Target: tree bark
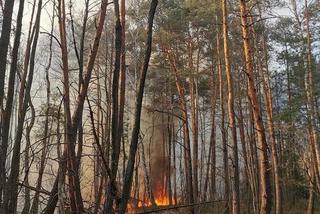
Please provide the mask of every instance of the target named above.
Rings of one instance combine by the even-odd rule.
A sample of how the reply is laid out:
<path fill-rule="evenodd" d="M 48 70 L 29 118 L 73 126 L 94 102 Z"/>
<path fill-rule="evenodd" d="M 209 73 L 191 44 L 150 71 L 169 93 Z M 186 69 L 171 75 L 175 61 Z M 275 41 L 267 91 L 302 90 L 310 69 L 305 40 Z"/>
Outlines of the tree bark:
<path fill-rule="evenodd" d="M 134 167 L 136 156 L 137 147 L 139 138 L 140 125 L 142 105 L 144 90 L 146 77 L 149 65 L 151 55 L 152 47 L 152 34 L 153 22 L 156 10 L 158 4 L 158 0 L 152 0 L 150 4 L 150 8 L 148 18 L 147 38 L 146 47 L 146 51 L 142 71 L 140 78 L 139 86 L 136 99 L 136 107 L 134 119 L 134 124 L 133 128 L 132 133 L 129 156 L 126 169 L 123 187 L 122 189 L 123 191 L 121 199 L 119 213 L 124 214 L 126 211 L 131 189 L 133 174 Z M 109 211 L 105 210 L 105 213 Z"/>
<path fill-rule="evenodd" d="M 218 71 L 219 87 L 220 108 L 221 114 L 221 132 L 222 140 L 223 160 L 224 182 L 224 195 L 226 202 L 225 201 L 225 206 L 224 213 L 229 213 L 230 193 L 230 183 L 229 172 L 228 155 L 228 151 L 227 134 L 225 126 L 225 117 L 224 96 L 224 81 L 222 73 L 222 66 L 220 50 L 221 47 L 220 42 L 220 32 L 218 29 L 217 34 L 216 42 L 217 64 Z M 217 19 L 218 21 L 218 16 Z"/>
<path fill-rule="evenodd" d="M 29 212 L 31 199 L 30 201 L 30 189 L 26 186 L 29 186 L 29 176 L 30 162 L 29 151 L 30 153 L 31 140 L 30 138 L 32 129 L 34 125 L 35 121 L 35 110 L 32 102 L 30 99 L 29 104 L 31 111 L 31 120 L 29 125 L 27 126 L 26 131 L 26 141 L 25 156 L 24 165 L 25 169 L 24 182 L 25 186 L 26 184 L 25 191 L 25 195 L 24 206 L 22 212 L 24 214 L 30 213 Z"/>
<path fill-rule="evenodd" d="M 4 110 L 1 114 L 0 124 L 1 126 L 0 131 L 1 135 L 2 135 L 0 139 L 1 143 L 0 150 L 0 207 L 2 202 L 2 194 L 5 182 L 6 175 L 6 171 L 5 167 L 6 163 L 9 132 L 9 128 L 11 119 L 12 107 L 14 95 L 15 78 L 16 76 L 19 50 L 21 34 L 22 23 L 24 7 L 24 0 L 20 0 L 17 18 L 15 37 L 13 46 L 11 64 L 9 76 L 7 96 L 6 105 Z M 3 23 L 2 27 L 2 31 L 3 37 L 7 37 L 4 35 L 8 32 L 10 36 L 10 30 L 6 30 L 7 26 Z M 1 46 L 3 42 L 1 34 L 0 52 L 5 51 L 5 47 Z M 5 66 L 0 65 L 0 73 L 5 72 Z M 2 111 L 3 100 L 0 100 L 1 110 Z M 7 1 L 9 5 L 14 3 L 14 1 Z M 0 62 L 4 59 L 4 57 L 1 57 Z M 5 74 L 4 74 L 2 81 L 4 81 Z M 11 20 L 10 22 L 10 28 L 11 26 Z"/>
<path fill-rule="evenodd" d="M 1 112 L 2 110 L 3 103 L 4 97 L 4 90 L 5 78 L 7 62 L 7 57 L 8 49 L 10 42 L 11 27 L 13 10 L 14 4 L 15 1 L 11 0 L 6 0 L 5 3 L 3 11 L 3 16 L 1 33 L 0 42 L 0 102 Z M 1 156 L 4 157 L 6 156 Z"/>
<path fill-rule="evenodd" d="M 49 117 L 50 109 L 51 87 L 49 74 L 49 71 L 51 67 L 52 55 L 52 44 L 53 40 L 52 36 L 50 36 L 49 47 L 49 58 L 47 67 L 45 68 L 46 90 L 46 97 L 47 95 L 46 105 L 45 118 L 44 131 L 42 145 L 42 149 L 40 163 L 37 182 L 36 187 L 36 189 L 41 189 L 42 183 L 42 179 L 45 167 L 45 164 L 47 152 L 47 146 L 50 141 L 49 130 Z M 33 213 L 38 213 L 39 201 L 40 191 L 36 191 L 34 196 L 33 201 L 30 212 Z M 52 17 L 51 31 L 51 35 L 53 34 L 54 26 L 54 17 Z M 53 9 L 53 13 L 54 15 L 55 5 L 55 1 L 54 3 Z"/>
<path fill-rule="evenodd" d="M 250 37 L 248 28 L 248 24 L 247 20 L 248 12 L 245 0 L 240 0 L 240 5 L 241 25 L 242 31 L 244 52 L 245 58 L 246 72 L 248 83 L 248 94 L 253 111 L 254 121 L 256 128 L 257 135 L 258 139 L 259 149 L 260 180 L 260 204 L 261 202 L 260 210 L 260 214 L 266 214 L 271 213 L 272 197 L 271 191 L 269 162 L 268 158 L 267 149 L 268 149 L 266 139 L 264 127 L 262 120 L 262 116 L 256 90 L 252 59 L 252 53 L 250 45 Z"/>
<path fill-rule="evenodd" d="M 199 131 L 198 124 L 199 117 L 198 116 L 198 103 L 196 79 L 195 76 L 193 62 L 193 52 L 192 41 L 188 41 L 188 64 L 191 74 L 190 73 L 189 85 L 190 89 L 191 109 L 191 119 L 192 137 L 192 141 L 193 147 L 192 151 L 193 155 L 192 154 L 193 174 L 193 192 L 194 202 L 197 202 L 198 198 L 198 166 L 198 152 L 199 148 L 198 141 L 198 135 Z"/>
<path fill-rule="evenodd" d="M 232 139 L 233 145 L 233 183 L 232 194 L 233 198 L 232 203 L 232 214 L 236 214 L 240 213 L 240 193 L 239 184 L 240 186 L 239 177 L 239 167 L 237 137 L 237 133 L 235 121 L 234 99 L 233 84 L 233 80 L 231 72 L 231 65 L 229 53 L 228 25 L 228 21 L 227 2 L 226 0 L 222 0 L 221 4 L 222 4 L 223 29 L 224 53 L 225 69 L 227 78 L 228 94 L 228 106 L 229 126 L 231 130 Z"/>
<path fill-rule="evenodd" d="M 18 186 L 17 182 L 19 177 L 20 155 L 20 151 L 21 143 L 23 132 L 23 126 L 28 106 L 31 99 L 30 95 L 33 79 L 35 63 L 35 57 L 36 53 L 39 34 L 40 24 L 40 20 L 42 8 L 42 0 L 39 0 L 38 5 L 37 14 L 35 22 L 35 28 L 30 57 L 30 61 L 28 62 L 29 66 L 28 78 L 24 80 L 24 79 L 21 80 L 21 88 L 19 93 L 18 120 L 18 126 L 16 130 L 14 143 L 13 150 L 13 157 L 11 161 L 11 172 L 7 183 L 6 184 L 4 204 L 4 209 L 5 213 L 15 213 L 17 208 Z M 25 88 L 22 84 L 26 83 Z M 27 72 L 25 70 L 25 78 Z"/>
<path fill-rule="evenodd" d="M 116 18 L 115 29 L 115 56 L 113 76 L 112 85 L 112 105 L 111 138 L 112 151 L 111 156 L 111 166 L 112 176 L 110 179 L 108 187 L 106 194 L 107 198 L 105 205 L 105 210 L 107 210 L 111 213 L 113 213 L 112 207 L 117 197 L 117 190 L 112 187 L 111 183 L 114 183 L 117 177 L 118 166 L 121 146 L 121 141 L 119 133 L 119 108 L 120 110 L 119 103 L 119 78 L 121 69 L 122 37 L 122 29 L 120 17 L 119 0 L 115 0 L 114 2 L 115 20 Z"/>
<path fill-rule="evenodd" d="M 178 72 L 177 66 L 175 60 L 175 56 L 168 49 L 167 53 L 171 67 L 174 73 L 176 86 L 179 96 L 179 102 L 181 110 L 183 126 L 183 138 L 184 142 L 183 149 L 185 170 L 186 182 L 186 191 L 189 203 L 193 203 L 194 199 L 193 191 L 192 166 L 191 152 L 190 137 L 189 124 L 188 115 L 187 104 L 185 99 L 185 93 L 180 76 Z M 194 213 L 194 210 L 190 211 Z"/>
<path fill-rule="evenodd" d="M 308 123 L 309 137 L 311 146 L 312 156 L 312 163 L 313 161 L 315 175 L 318 191 L 320 191 L 320 174 L 319 170 L 320 158 L 320 152 L 317 133 L 316 126 L 316 119 L 314 97 L 314 88 L 313 73 L 312 69 L 313 63 L 312 49 L 311 45 L 312 43 L 312 39 L 310 29 L 310 11 L 307 0 L 305 0 L 305 5 L 306 31 L 307 38 L 306 39 L 306 58 L 307 64 L 305 82 L 305 88 L 307 99 L 307 113 Z"/>
<path fill-rule="evenodd" d="M 58 3 L 59 27 L 61 43 L 62 63 L 63 72 L 64 94 L 64 103 L 66 135 L 67 151 L 68 159 L 67 163 L 68 169 L 69 191 L 69 195 L 71 203 L 71 210 L 74 212 L 83 212 L 84 208 L 81 194 L 79 173 L 77 165 L 78 161 L 75 154 L 76 133 L 78 128 L 78 125 L 82 118 L 82 114 L 85 100 L 87 93 L 96 57 L 103 28 L 108 0 L 102 0 L 100 8 L 99 19 L 95 36 L 93 42 L 90 54 L 88 58 L 86 69 L 87 69 L 83 79 L 83 84 L 80 90 L 77 100 L 74 112 L 72 118 L 71 115 L 70 105 L 69 78 L 69 72 L 68 57 L 66 28 L 65 23 L 66 19 L 65 8 L 65 4 L 64 0 L 59 0 Z"/>
<path fill-rule="evenodd" d="M 262 82 L 264 94 L 264 99 L 266 104 L 267 114 L 267 124 L 269 131 L 269 135 L 271 147 L 272 167 L 274 176 L 275 198 L 275 214 L 283 214 L 282 205 L 282 191 L 280 177 L 278 162 L 278 158 L 276 141 L 274 129 L 273 114 L 273 104 L 271 86 L 269 74 L 268 62 L 267 45 L 265 33 L 262 36 L 262 48 L 261 46 L 262 53 L 257 55 L 258 66 L 259 72 L 262 79 Z M 253 28 L 253 33 L 255 41 L 254 42 L 257 50 L 258 50 L 257 43 L 256 33 Z M 262 19 L 261 14 L 261 10 L 259 7 L 259 13 L 260 19 Z M 263 24 L 264 26 L 264 21 Z"/>

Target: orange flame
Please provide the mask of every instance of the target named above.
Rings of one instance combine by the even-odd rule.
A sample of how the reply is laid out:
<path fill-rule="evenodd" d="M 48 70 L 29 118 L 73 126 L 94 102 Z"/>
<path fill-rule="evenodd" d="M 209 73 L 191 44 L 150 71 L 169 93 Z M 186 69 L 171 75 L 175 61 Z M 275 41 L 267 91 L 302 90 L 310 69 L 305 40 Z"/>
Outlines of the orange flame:
<path fill-rule="evenodd" d="M 170 199 L 168 195 L 157 192 L 154 196 L 155 204 L 158 206 L 166 206 L 170 205 Z M 139 207 L 148 207 L 152 206 L 152 201 L 151 203 L 150 199 L 146 199 L 142 201 L 139 201 L 138 206 Z M 172 201 L 171 201 L 174 206 L 175 202 L 172 198 Z"/>
<path fill-rule="evenodd" d="M 136 203 L 138 204 L 130 203 L 129 202 L 127 208 L 127 212 L 128 214 L 132 214 L 136 213 L 137 209 L 145 207 L 150 207 L 153 205 L 150 199 L 148 198 L 144 198 L 146 199 L 140 200 Z M 160 191 L 155 193 L 154 196 L 154 201 L 157 207 L 158 206 L 169 206 L 170 204 L 170 198 L 167 194 L 163 193 L 160 189 Z M 171 201 L 172 204 L 170 205 L 175 205 L 176 203 L 176 202 L 173 197 Z"/>

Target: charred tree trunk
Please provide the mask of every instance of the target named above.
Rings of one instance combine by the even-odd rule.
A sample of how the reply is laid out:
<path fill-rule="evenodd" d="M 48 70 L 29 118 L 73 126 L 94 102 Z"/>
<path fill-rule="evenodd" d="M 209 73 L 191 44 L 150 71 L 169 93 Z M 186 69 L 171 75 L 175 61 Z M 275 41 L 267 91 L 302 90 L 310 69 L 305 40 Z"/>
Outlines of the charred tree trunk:
<path fill-rule="evenodd" d="M 151 55 L 152 45 L 152 34 L 153 22 L 156 10 L 158 4 L 158 0 L 152 0 L 150 4 L 150 8 L 148 18 L 147 38 L 146 47 L 146 51 L 142 70 L 140 78 L 139 86 L 137 94 L 136 102 L 136 106 L 134 118 L 134 123 L 131 140 L 130 146 L 130 150 L 125 175 L 123 187 L 122 189 L 123 191 L 121 199 L 119 213 L 123 214 L 126 212 L 128 200 L 130 195 L 134 168 L 139 137 L 140 125 L 142 105 L 144 90 L 146 77 L 149 65 Z M 105 212 L 109 212 L 106 209 Z"/>
<path fill-rule="evenodd" d="M 111 138 L 112 151 L 111 156 L 111 166 L 112 176 L 110 179 L 108 187 L 106 194 L 107 198 L 105 205 L 105 210 L 113 214 L 113 205 L 117 198 L 117 190 L 110 184 L 116 182 L 118 168 L 119 160 L 121 145 L 121 137 L 119 134 L 119 108 L 120 110 L 119 103 L 119 78 L 121 69 L 121 65 L 122 41 L 122 29 L 120 17 L 119 0 L 115 0 L 114 3 L 115 17 L 116 21 L 115 26 L 115 56 L 113 76 L 112 85 L 112 105 Z"/>

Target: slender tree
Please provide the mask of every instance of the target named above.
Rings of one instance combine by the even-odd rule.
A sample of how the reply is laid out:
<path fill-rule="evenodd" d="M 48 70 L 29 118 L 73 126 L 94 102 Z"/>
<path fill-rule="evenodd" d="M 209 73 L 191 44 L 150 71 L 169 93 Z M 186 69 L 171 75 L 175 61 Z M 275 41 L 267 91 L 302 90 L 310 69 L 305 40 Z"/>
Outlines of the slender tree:
<path fill-rule="evenodd" d="M 13 12 L 14 4 L 15 1 L 9 0 L 5 0 L 3 11 L 3 16 L 1 33 L 0 40 L 0 97 L 1 109 L 2 109 L 4 97 L 5 78 L 7 63 L 7 58 L 8 50 L 10 43 L 10 39 L 12 20 L 12 16 Z M 5 155 L 1 157 L 5 157 L 7 155 Z"/>
<path fill-rule="evenodd" d="M 237 131 L 235 121 L 234 99 L 233 84 L 233 78 L 231 72 L 231 66 L 229 52 L 228 29 L 228 23 L 227 16 L 228 18 L 227 5 L 227 0 L 222 0 L 221 4 L 222 6 L 223 28 L 224 59 L 225 63 L 225 69 L 227 78 L 228 94 L 228 108 L 229 124 L 231 131 L 233 146 L 233 185 L 232 198 L 233 196 L 232 205 L 232 213 L 236 214 L 240 212 L 240 196 L 239 183 L 240 185 L 239 178 L 239 165 L 238 154 L 237 135 Z"/>
<path fill-rule="evenodd" d="M 253 110 L 254 122 L 256 129 L 258 143 L 259 149 L 260 185 L 260 213 L 262 214 L 271 212 L 271 205 L 272 197 L 271 193 L 270 174 L 269 162 L 268 158 L 267 149 L 267 145 L 265 133 L 260 106 L 258 100 L 253 69 L 252 52 L 250 42 L 251 40 L 248 27 L 248 11 L 247 6 L 245 0 L 240 0 L 240 5 L 241 25 L 243 40 L 243 44 L 245 60 L 246 72 L 248 84 L 248 96 Z"/>
<path fill-rule="evenodd" d="M 18 186 L 17 182 L 18 182 L 20 167 L 20 151 L 23 132 L 23 126 L 28 106 L 30 102 L 31 98 L 31 89 L 33 81 L 33 77 L 35 68 L 35 60 L 36 54 L 39 35 L 40 25 L 40 20 L 42 8 L 42 2 L 43 1 L 39 0 L 37 9 L 37 13 L 35 22 L 34 26 L 34 30 L 35 28 L 30 55 L 30 60 L 28 63 L 29 67 L 29 71 L 25 70 L 24 73 L 23 78 L 21 81 L 21 87 L 19 93 L 19 102 L 18 111 L 19 109 L 18 118 L 18 126 L 15 134 L 15 138 L 13 148 L 13 157 L 11 161 L 11 171 L 6 185 L 4 203 L 4 207 L 5 213 L 15 213 L 17 208 Z"/>
<path fill-rule="evenodd" d="M 18 58 L 21 34 L 22 23 L 24 7 L 24 0 L 21 0 L 19 3 L 15 36 L 12 53 L 11 65 L 10 70 L 8 83 L 8 87 L 6 105 L 4 110 L 3 110 L 0 123 L 1 127 L 0 131 L 1 135 L 0 142 L 1 140 L 0 151 L 0 204 L 2 200 L 2 193 L 4 186 L 6 176 L 5 172 L 6 172 L 5 168 L 6 162 L 7 152 L 9 137 L 9 129 L 11 118 L 13 98 L 14 98 L 14 91 L 15 79 L 17 71 Z M 2 29 L 3 37 L 6 37 L 5 34 L 10 32 L 8 31 L 6 24 L 2 24 Z M 0 70 L 1 74 L 5 71 L 6 64 L 5 66 L 1 66 L 1 69 L 5 69 L 4 70 Z M 14 1 L 8 1 L 8 6 L 9 8 L 11 3 L 13 5 Z M 5 51 L 5 47 L 1 46 L 1 51 L 0 52 Z M 4 81 L 5 73 L 0 81 Z M 3 41 L 1 34 L 1 45 Z M 2 100 L 0 100 L 0 104 L 2 107 Z M 4 58 L 4 56 L 0 61 L 0 63 Z M 11 22 L 10 25 L 11 28 Z"/>
<path fill-rule="evenodd" d="M 148 18 L 147 39 L 145 56 L 142 70 L 139 83 L 139 86 L 136 99 L 136 106 L 134 120 L 134 128 L 133 126 L 131 141 L 130 146 L 130 150 L 125 175 L 123 187 L 122 189 L 123 191 L 120 204 L 120 208 L 119 213 L 123 214 L 126 212 L 128 200 L 130 195 L 131 188 L 133 176 L 133 173 L 138 142 L 140 128 L 140 124 L 142 105 L 144 90 L 146 77 L 149 65 L 151 55 L 152 45 L 152 40 L 153 22 L 156 10 L 158 4 L 158 0 L 152 0 L 150 4 L 150 8 Z M 109 211 L 104 211 L 107 212 Z"/>

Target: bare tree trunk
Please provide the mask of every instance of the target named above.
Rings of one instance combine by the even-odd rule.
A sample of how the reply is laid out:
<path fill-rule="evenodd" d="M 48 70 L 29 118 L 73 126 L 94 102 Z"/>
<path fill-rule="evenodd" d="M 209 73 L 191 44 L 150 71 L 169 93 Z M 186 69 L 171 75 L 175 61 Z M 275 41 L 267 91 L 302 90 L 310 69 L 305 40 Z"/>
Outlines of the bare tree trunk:
<path fill-rule="evenodd" d="M 47 146 L 50 140 L 49 133 L 49 121 L 50 105 L 51 91 L 50 86 L 51 88 L 49 73 L 50 67 L 51 69 L 52 53 L 52 44 L 53 40 L 52 36 L 50 36 L 49 47 L 49 58 L 47 67 L 45 68 L 46 88 L 46 95 L 47 97 L 46 104 L 45 119 L 44 132 L 42 144 L 43 144 L 40 162 L 38 177 L 38 179 L 36 183 L 36 189 L 40 189 L 42 184 L 42 179 L 45 167 L 45 164 L 47 152 Z M 39 201 L 40 191 L 36 191 L 34 196 L 33 201 L 30 212 L 33 213 L 38 213 Z M 54 26 L 54 17 L 52 17 L 51 31 L 51 35 L 53 34 Z M 53 15 L 55 9 L 53 5 Z"/>
<path fill-rule="evenodd" d="M 87 63 L 86 68 L 86 72 L 83 79 L 83 84 L 79 93 L 73 116 L 71 117 L 70 103 L 69 80 L 69 74 L 68 57 L 66 28 L 65 23 L 66 19 L 65 8 L 65 4 L 64 0 L 59 0 L 58 3 L 59 26 L 61 43 L 62 62 L 63 66 L 64 92 L 64 100 L 66 137 L 68 161 L 67 162 L 69 174 L 68 173 L 69 187 L 69 195 L 71 202 L 71 210 L 78 212 L 84 212 L 83 203 L 81 194 L 79 174 L 77 164 L 79 161 L 76 157 L 75 152 L 76 134 L 78 127 L 80 120 L 81 122 L 84 104 L 88 89 L 98 49 L 101 36 L 103 29 L 106 11 L 108 0 L 102 0 L 100 8 L 99 19 L 95 36 L 93 42 L 91 50 Z"/>
<path fill-rule="evenodd" d="M 20 43 L 22 23 L 24 7 L 24 0 L 20 0 L 17 18 L 17 22 L 16 26 L 15 37 L 13 46 L 11 64 L 9 76 L 7 96 L 6 105 L 4 111 L 2 109 L 3 102 L 3 98 L 0 99 L 1 112 L 0 126 L 1 125 L 0 131 L 1 135 L 2 135 L 0 139 L 1 143 L 0 150 L 0 210 L 1 212 L 2 200 L 2 194 L 5 182 L 6 175 L 5 172 L 6 172 L 5 167 L 6 163 L 9 132 L 9 128 L 11 121 L 12 106 L 14 95 L 15 78 L 16 76 L 18 60 L 18 55 Z M 6 37 L 4 33 L 9 33 L 10 36 L 10 30 L 6 31 L 6 27 L 4 23 L 2 26 L 2 31 L 3 37 Z M 5 66 L 0 65 L 0 69 L 1 74 L 0 75 L 4 75 L 2 81 L 4 81 L 5 74 L 2 74 L 2 72 L 5 72 Z M 0 52 L 5 51 L 5 47 L 2 46 L 2 34 L 1 37 L 0 47 L 1 51 Z M 9 8 L 11 3 L 13 5 L 14 1 L 6 1 L 10 3 L 7 4 Z M 5 59 L 5 64 L 7 59 L 1 57 L 1 60 Z M 11 28 L 11 20 L 9 26 Z"/>
<path fill-rule="evenodd" d="M 72 123 L 70 106 L 69 77 L 69 72 L 67 42 L 66 28 L 65 24 L 66 18 L 65 8 L 65 4 L 64 0 L 58 0 L 58 9 L 59 27 L 61 43 L 62 62 L 64 89 L 64 101 L 65 125 L 65 133 L 66 133 L 65 137 L 67 148 L 67 164 L 68 172 L 69 191 L 70 203 L 71 211 L 78 211 L 83 212 L 83 205 L 81 193 L 80 188 L 80 183 L 78 171 L 76 170 L 77 168 L 75 165 L 75 149 L 76 133 L 73 132 L 77 131 L 73 128 Z"/>
<path fill-rule="evenodd" d="M 178 71 L 175 60 L 175 56 L 169 51 L 167 51 L 167 53 L 169 60 L 171 66 L 174 73 L 176 86 L 179 96 L 179 101 L 182 115 L 183 129 L 183 137 L 184 143 L 183 148 L 184 160 L 186 179 L 186 192 L 188 197 L 188 201 L 189 203 L 193 203 L 194 199 L 193 190 L 192 167 L 191 152 L 190 137 L 189 124 L 187 106 L 185 98 L 185 93 L 180 76 L 178 72 Z M 194 210 L 190 211 L 194 213 Z"/>
<path fill-rule="evenodd" d="M 120 80 L 120 88 L 119 107 L 119 128 L 118 126 L 119 131 L 118 136 L 119 134 L 119 141 L 120 143 L 122 138 L 123 132 L 123 121 L 124 113 L 125 99 L 126 79 L 126 64 L 125 45 L 125 16 L 126 12 L 125 5 L 125 0 L 121 0 L 120 16 L 121 26 L 121 51 Z"/>
<path fill-rule="evenodd" d="M 262 35 L 262 52 L 259 57 L 259 52 L 257 57 L 258 65 L 258 69 L 263 83 L 264 99 L 266 104 L 267 114 L 267 125 L 268 125 L 271 148 L 272 165 L 274 177 L 275 195 L 275 214 L 279 214 L 283 213 L 282 206 L 282 194 L 280 176 L 279 171 L 278 160 L 276 140 L 275 136 L 273 118 L 273 106 L 271 86 L 269 75 L 267 49 L 267 43 L 266 39 L 264 35 Z M 253 27 L 254 45 L 256 46 L 256 50 L 258 50 L 257 40 L 256 35 L 255 29 Z M 262 19 L 261 14 L 261 10 L 259 7 L 259 13 L 260 19 Z"/>
<path fill-rule="evenodd" d="M 316 124 L 314 98 L 314 86 L 312 66 L 313 62 L 312 49 L 311 45 L 312 41 L 310 29 L 310 18 L 308 2 L 309 1 L 305 0 L 305 4 L 306 28 L 307 40 L 305 45 L 307 49 L 306 55 L 307 67 L 305 81 L 305 87 L 307 98 L 307 113 L 308 121 L 309 137 L 311 145 L 312 159 L 315 169 L 314 169 L 316 181 L 316 186 L 320 192 L 320 174 L 319 169 L 320 159 L 318 138 L 316 128 Z"/>
<path fill-rule="evenodd" d="M 249 159 L 247 150 L 247 146 L 245 134 L 245 130 L 244 126 L 245 126 L 244 122 L 244 118 L 242 108 L 242 97 L 239 97 L 239 101 L 238 118 L 239 130 L 241 146 L 244 163 L 244 180 L 246 191 L 245 190 L 246 200 L 248 200 L 248 206 L 247 208 L 249 212 L 250 208 L 250 189 L 252 185 L 249 180 L 250 178 L 249 163 Z M 240 92 L 240 88 L 239 86 L 239 90 Z"/>
<path fill-rule="evenodd" d="M 224 96 L 224 82 L 222 74 L 222 66 L 220 50 L 221 46 L 220 45 L 220 34 L 219 29 L 217 33 L 216 43 L 217 61 L 218 65 L 217 66 L 218 70 L 219 88 L 220 107 L 221 115 L 221 132 L 222 140 L 223 160 L 224 182 L 224 195 L 226 202 L 225 201 L 225 206 L 224 213 L 229 213 L 230 193 L 230 187 L 229 172 L 228 155 L 228 151 L 227 134 L 225 126 L 225 117 Z"/>
<path fill-rule="evenodd" d="M 310 172 L 310 179 L 309 184 L 310 182 L 309 191 L 309 196 L 308 201 L 307 214 L 313 214 L 314 212 L 315 193 L 316 187 L 315 183 L 316 181 L 314 171 L 314 164 L 311 163 L 310 166 L 309 170 Z M 311 150 L 311 147 L 310 148 Z M 312 157 L 312 154 L 311 155 Z"/>
<path fill-rule="evenodd" d="M 115 56 L 113 76 L 112 85 L 112 104 L 111 139 L 112 146 L 111 161 L 111 166 L 112 176 L 110 179 L 107 191 L 106 193 L 107 199 L 105 204 L 105 208 L 108 212 L 113 213 L 112 207 L 117 197 L 117 190 L 112 187 L 111 183 L 115 182 L 117 175 L 119 159 L 121 146 L 121 137 L 119 134 L 119 103 L 119 75 L 121 71 L 121 65 L 122 41 L 122 29 L 120 17 L 119 0 L 115 0 L 114 2 L 115 20 L 116 18 L 115 29 Z"/>
<path fill-rule="evenodd" d="M 240 186 L 239 177 L 239 167 L 237 137 L 237 133 L 235 121 L 234 100 L 233 84 L 233 80 L 231 72 L 231 66 L 229 54 L 228 28 L 228 21 L 227 2 L 226 0 L 222 0 L 221 4 L 222 4 L 223 28 L 224 52 L 225 69 L 227 78 L 228 92 L 228 107 L 229 125 L 231 130 L 233 146 L 233 184 L 232 193 L 233 197 L 232 204 L 232 214 L 236 214 L 240 213 L 240 193 L 239 184 Z"/>
<path fill-rule="evenodd" d="M 216 194 L 216 119 L 215 121 L 216 113 L 216 109 L 217 95 L 219 87 L 219 85 L 217 81 L 215 81 L 215 75 L 214 69 L 212 64 L 211 83 L 211 126 L 210 141 L 208 158 L 207 163 L 206 176 L 204 184 L 203 195 L 203 201 L 206 201 L 208 197 L 212 200 L 215 200 Z M 206 197 L 207 192 L 209 184 L 209 173 L 211 173 L 210 176 L 210 187 L 212 188 L 209 188 L 210 192 L 210 196 Z"/>
<path fill-rule="evenodd" d="M 3 16 L 1 33 L 0 42 L 0 103 L 1 111 L 2 111 L 4 96 L 4 90 L 5 78 L 7 62 L 7 57 L 8 49 L 10 42 L 11 26 L 12 18 L 14 3 L 16 1 L 10 0 L 5 0 L 5 3 L 3 11 Z M 2 188 L 4 184 L 5 183 L 2 183 Z M 3 156 L 1 157 L 7 157 L 5 156 L 7 155 Z M 1 188 L 0 188 L 1 191 L 3 189 Z"/>
<path fill-rule="evenodd" d="M 33 80 L 35 60 L 35 56 L 37 48 L 37 44 L 39 35 L 40 23 L 40 19 L 42 7 L 42 0 L 39 0 L 38 5 L 37 14 L 35 22 L 35 28 L 33 41 L 31 51 L 29 66 L 28 78 L 24 80 L 23 78 L 20 84 L 27 84 L 25 86 L 21 85 L 21 89 L 19 93 L 19 104 L 18 125 L 15 138 L 13 149 L 13 157 L 11 161 L 11 172 L 8 181 L 6 185 L 4 205 L 5 213 L 15 213 L 17 208 L 18 186 L 17 182 L 19 177 L 20 153 L 21 142 L 23 133 L 23 126 L 28 106 L 31 99 L 30 94 Z M 26 78 L 26 70 L 24 77 Z"/>
<path fill-rule="evenodd" d="M 177 176 L 176 157 L 176 139 L 175 124 L 176 123 L 172 122 L 172 134 L 173 138 L 172 145 L 173 161 L 173 165 L 174 169 L 173 174 L 173 191 L 174 203 L 177 204 L 177 198 L 178 200 L 177 193 Z M 171 111 L 173 111 L 172 107 L 171 106 Z"/>
<path fill-rule="evenodd" d="M 144 170 L 144 174 L 145 186 L 147 191 L 148 197 L 152 205 L 152 206 L 156 206 L 155 200 L 154 197 L 153 190 L 151 185 L 150 178 L 148 170 L 147 163 L 145 156 L 145 151 L 144 146 L 142 140 L 140 144 L 141 146 L 141 153 L 142 163 Z"/>
<path fill-rule="evenodd" d="M 120 214 L 124 214 L 126 212 L 128 200 L 130 195 L 133 176 L 134 164 L 135 164 L 136 154 L 138 143 L 139 138 L 140 124 L 142 105 L 144 91 L 146 76 L 148 69 L 150 59 L 151 55 L 152 45 L 152 32 L 154 16 L 156 11 L 156 8 L 158 4 L 158 0 L 152 0 L 150 4 L 150 9 L 148 17 L 147 39 L 146 46 L 146 52 L 139 84 L 136 101 L 136 106 L 134 119 L 134 123 L 131 140 L 129 156 L 125 175 L 123 187 L 122 189 L 123 191 L 120 204 L 119 211 Z M 105 213 L 109 211 L 105 210 Z"/>
<path fill-rule="evenodd" d="M 196 80 L 194 72 L 193 59 L 193 50 L 192 43 L 190 40 L 188 43 L 188 60 L 189 68 L 192 73 L 189 82 L 190 89 L 191 109 L 191 117 L 192 137 L 192 141 L 193 147 L 192 151 L 193 155 L 192 154 L 193 161 L 192 159 L 193 169 L 193 181 L 194 183 L 193 188 L 193 192 L 194 202 L 198 201 L 198 170 L 198 131 L 198 119 L 199 121 L 198 114 L 198 103 L 197 99 L 198 99 L 196 91 L 197 91 Z"/>
<path fill-rule="evenodd" d="M 254 212 L 257 213 L 259 212 L 259 193 L 260 189 L 259 184 L 260 184 L 259 163 L 257 151 L 256 139 L 255 132 L 254 119 L 252 107 L 250 103 L 248 103 L 249 111 L 248 110 L 249 115 L 248 122 L 248 128 L 247 132 L 249 145 L 249 158 L 250 162 L 249 167 L 249 172 L 250 180 L 252 195 L 252 203 Z"/>
<path fill-rule="evenodd" d="M 260 177 L 260 204 L 261 202 L 260 210 L 260 214 L 267 214 L 271 212 L 272 199 L 270 179 L 270 173 L 268 156 L 267 151 L 267 145 L 265 133 L 260 107 L 257 96 L 253 70 L 252 55 L 250 44 L 250 39 L 247 20 L 248 12 L 245 0 L 240 0 L 241 27 L 242 28 L 243 42 L 244 52 L 246 63 L 246 73 L 248 81 L 248 94 L 253 110 L 254 121 L 257 131 L 259 150 Z"/>
<path fill-rule="evenodd" d="M 172 205 L 177 203 L 171 199 L 173 199 L 173 197 L 171 177 L 173 170 L 172 171 L 172 166 L 174 166 L 174 163 L 172 163 L 172 146 L 174 141 L 173 134 L 172 129 L 173 131 L 173 116 L 172 118 L 169 114 L 167 117 L 167 124 L 168 142 L 168 162 L 167 175 L 168 193 L 169 201 L 169 205 Z M 171 107 L 171 104 L 170 105 Z"/>
<path fill-rule="evenodd" d="M 87 29 L 87 25 L 89 10 L 89 6 L 90 0 L 86 0 L 85 2 L 85 6 L 82 25 L 82 29 L 80 41 L 80 48 L 78 51 L 75 35 L 74 24 L 72 12 L 72 1 L 70 0 L 69 5 L 69 11 L 71 26 L 73 42 L 75 52 L 79 67 L 78 82 L 78 92 L 79 94 L 84 83 L 83 75 L 84 67 L 84 53 L 85 37 Z M 78 172 L 81 166 L 81 158 L 83 147 L 83 136 L 82 117 L 82 113 L 81 111 L 79 118 L 80 118 L 77 127 L 77 136 L 76 136 L 78 141 L 76 159 L 76 164 L 77 170 Z"/>
<path fill-rule="evenodd" d="M 30 166 L 29 155 L 31 143 L 30 135 L 31 137 L 31 131 L 34 125 L 35 119 L 35 110 L 31 100 L 30 99 L 29 104 L 31 111 L 31 120 L 29 125 L 27 126 L 26 131 L 26 141 L 25 156 L 24 165 L 25 169 L 24 184 L 26 185 L 25 190 L 25 197 L 24 206 L 22 212 L 26 214 L 29 213 L 30 205 L 31 204 L 30 197 L 30 189 L 26 186 L 29 186 L 29 172 Z M 36 193 L 38 192 L 37 190 Z"/>

